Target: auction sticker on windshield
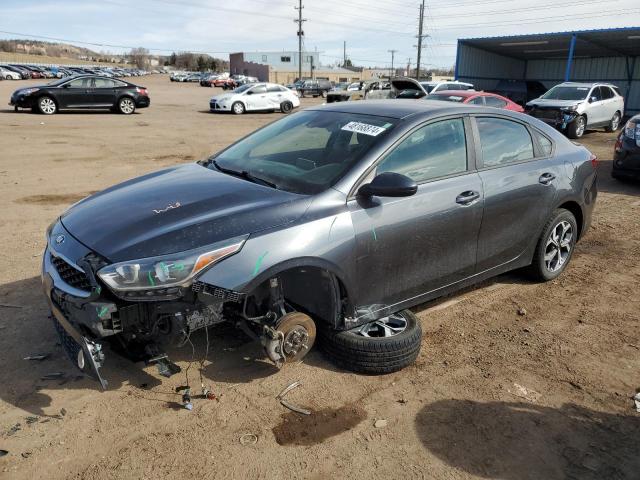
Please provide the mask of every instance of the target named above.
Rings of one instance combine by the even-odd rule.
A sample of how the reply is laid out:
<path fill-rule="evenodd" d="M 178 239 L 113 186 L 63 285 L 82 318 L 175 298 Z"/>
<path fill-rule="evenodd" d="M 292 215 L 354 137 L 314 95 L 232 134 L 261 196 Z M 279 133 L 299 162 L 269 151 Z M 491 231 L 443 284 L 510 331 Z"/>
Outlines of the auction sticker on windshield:
<path fill-rule="evenodd" d="M 377 136 L 386 130 L 384 129 L 386 128 L 354 121 L 350 122 L 343 126 L 341 130 L 353 132 L 360 133 L 371 136 Z"/>

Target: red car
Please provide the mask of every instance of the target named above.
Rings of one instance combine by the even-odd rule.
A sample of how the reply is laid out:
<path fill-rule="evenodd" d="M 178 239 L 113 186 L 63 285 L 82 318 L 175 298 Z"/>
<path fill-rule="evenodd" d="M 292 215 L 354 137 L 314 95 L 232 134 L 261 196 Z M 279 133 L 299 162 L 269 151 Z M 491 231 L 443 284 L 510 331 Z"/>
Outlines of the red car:
<path fill-rule="evenodd" d="M 510 110 L 523 113 L 524 109 L 519 105 L 505 97 L 499 95 L 481 91 L 465 90 L 446 90 L 425 96 L 424 99 L 433 100 L 438 100 L 462 103 L 467 104 L 473 104 Z"/>
<path fill-rule="evenodd" d="M 218 78 L 212 82 L 213 86 L 217 87 L 221 87 L 224 89 L 235 88 L 236 84 L 234 80 L 230 78 Z"/>

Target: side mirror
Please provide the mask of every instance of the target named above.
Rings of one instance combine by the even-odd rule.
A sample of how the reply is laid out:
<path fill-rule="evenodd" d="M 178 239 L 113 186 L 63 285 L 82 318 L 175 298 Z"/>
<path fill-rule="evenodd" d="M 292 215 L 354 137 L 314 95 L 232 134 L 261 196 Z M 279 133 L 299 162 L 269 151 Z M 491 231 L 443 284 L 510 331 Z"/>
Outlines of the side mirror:
<path fill-rule="evenodd" d="M 250 90 L 246 92 L 246 95 L 252 95 L 253 93 L 254 92 Z"/>
<path fill-rule="evenodd" d="M 406 176 L 401 174 L 390 172 L 386 172 L 378 175 L 369 183 L 361 186 L 358 191 L 358 195 L 366 197 L 376 196 L 385 197 L 404 197 L 414 195 L 417 191 L 417 185 L 413 180 Z"/>
<path fill-rule="evenodd" d="M 598 101 L 598 98 L 596 96 L 592 96 L 591 98 L 590 96 L 589 103 L 593 103 Z"/>
<path fill-rule="evenodd" d="M 65 84 L 61 87 L 64 88 L 70 88 L 71 85 L 68 83 L 66 84 Z"/>

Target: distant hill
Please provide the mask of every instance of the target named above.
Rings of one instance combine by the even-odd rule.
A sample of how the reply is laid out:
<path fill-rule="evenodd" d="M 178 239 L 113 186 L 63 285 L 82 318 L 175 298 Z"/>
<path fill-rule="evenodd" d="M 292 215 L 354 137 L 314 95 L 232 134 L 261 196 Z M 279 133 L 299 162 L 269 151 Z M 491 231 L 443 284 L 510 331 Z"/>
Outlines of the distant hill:
<path fill-rule="evenodd" d="M 68 58 L 87 61 L 98 62 L 120 63 L 124 59 L 119 55 L 114 55 L 106 53 L 99 53 L 89 49 L 64 43 L 48 42 L 36 40 L 16 39 L 9 40 L 0 40 L 0 52 L 59 58 Z"/>

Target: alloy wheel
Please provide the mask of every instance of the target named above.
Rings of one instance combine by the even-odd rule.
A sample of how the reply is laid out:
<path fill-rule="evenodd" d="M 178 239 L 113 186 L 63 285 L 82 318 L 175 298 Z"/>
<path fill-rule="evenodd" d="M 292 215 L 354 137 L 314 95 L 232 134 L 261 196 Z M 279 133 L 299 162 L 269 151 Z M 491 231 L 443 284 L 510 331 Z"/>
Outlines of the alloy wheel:
<path fill-rule="evenodd" d="M 39 104 L 41 111 L 46 114 L 51 114 L 55 113 L 56 109 L 56 107 L 55 103 L 51 98 L 47 97 L 44 97 L 40 99 Z"/>
<path fill-rule="evenodd" d="M 611 122 L 611 128 L 614 132 L 618 130 L 620 122 L 620 114 L 616 112 Z"/>
<path fill-rule="evenodd" d="M 240 114 L 244 113 L 244 107 L 238 101 L 235 105 L 234 103 L 233 109 L 236 114 Z"/>
<path fill-rule="evenodd" d="M 120 110 L 125 114 L 130 114 L 134 111 L 135 107 L 135 106 L 132 100 L 128 98 L 127 98 L 120 100 Z"/>
<path fill-rule="evenodd" d="M 585 130 L 585 122 L 584 117 L 577 117 L 579 118 L 575 121 L 577 122 L 576 134 L 579 138 L 580 137 L 584 134 Z"/>
<path fill-rule="evenodd" d="M 396 313 L 389 316 L 361 326 L 353 330 L 353 333 L 366 337 L 393 337 L 405 331 L 407 327 L 407 320 L 401 315 Z"/>
<path fill-rule="evenodd" d="M 573 229 L 569 221 L 563 220 L 556 225 L 551 231 L 546 243 L 544 259 L 546 269 L 551 272 L 556 272 L 561 269 L 568 259 L 571 252 L 573 236 Z"/>

